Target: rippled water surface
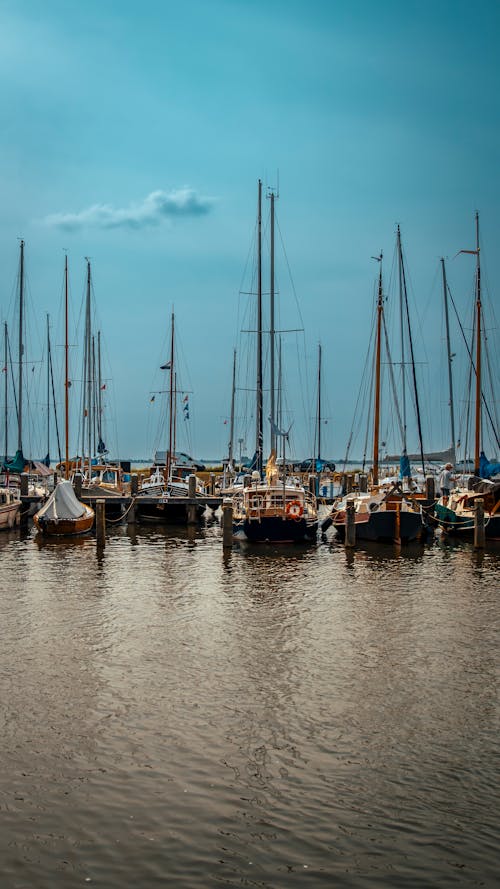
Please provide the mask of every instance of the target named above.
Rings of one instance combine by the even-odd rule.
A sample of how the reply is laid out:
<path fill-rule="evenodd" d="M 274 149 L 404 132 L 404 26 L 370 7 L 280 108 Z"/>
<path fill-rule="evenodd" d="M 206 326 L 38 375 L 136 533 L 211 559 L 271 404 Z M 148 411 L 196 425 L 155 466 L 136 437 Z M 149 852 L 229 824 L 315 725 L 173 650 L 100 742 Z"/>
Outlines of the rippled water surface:
<path fill-rule="evenodd" d="M 0 536 L 0 740 L 0 889 L 71 889 L 89 884 L 98 887 L 403 887 L 496 886 L 500 869 L 499 838 L 499 551 L 435 543 L 403 549 L 363 547 L 350 552 L 331 540 L 310 548 L 238 547 L 223 555 L 219 526 L 215 522 L 197 531 L 113 527 L 102 552 L 93 538 L 57 543 L 9 532 Z"/>

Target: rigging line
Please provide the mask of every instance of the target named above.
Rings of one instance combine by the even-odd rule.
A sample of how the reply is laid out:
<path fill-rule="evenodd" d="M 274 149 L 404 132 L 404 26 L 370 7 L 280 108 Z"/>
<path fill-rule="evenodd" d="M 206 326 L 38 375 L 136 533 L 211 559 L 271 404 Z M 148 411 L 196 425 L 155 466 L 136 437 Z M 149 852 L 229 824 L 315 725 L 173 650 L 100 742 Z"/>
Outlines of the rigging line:
<path fill-rule="evenodd" d="M 465 334 L 450 288 L 448 286 L 448 291 L 455 313 L 461 334 L 465 344 L 470 363 L 471 368 L 476 376 L 476 369 L 474 359 Z M 488 405 L 483 391 L 481 389 L 481 398 L 487 415 L 491 425 L 492 431 L 498 447 L 500 447 L 500 439 L 496 428 Z M 474 320 L 473 330 L 475 330 L 475 315 Z M 488 357 L 488 350 L 485 351 Z"/>
<path fill-rule="evenodd" d="M 396 383 L 394 373 L 394 366 L 391 355 L 388 333 L 385 320 L 385 315 L 382 316 L 384 335 L 384 339 L 388 362 L 391 387 L 393 397 L 393 401 L 399 428 L 399 432 L 401 437 L 401 441 L 404 442 L 404 431 L 403 422 L 399 406 Z"/>
<path fill-rule="evenodd" d="M 425 462 L 423 448 L 421 417 L 419 404 L 415 362 L 414 356 L 413 339 L 410 322 L 405 269 L 404 265 L 402 265 L 402 271 L 407 324 L 411 357 L 411 361 L 415 400 L 417 415 L 417 419 L 421 457 L 423 474 L 425 477 Z"/>
<path fill-rule="evenodd" d="M 57 445 L 59 457 L 59 462 L 62 462 L 62 457 L 60 440 L 58 419 L 56 405 L 56 400 L 54 380 L 53 366 L 52 357 L 52 353 L 49 341 L 48 356 L 51 383 L 52 395 L 54 412 L 56 432 Z"/>

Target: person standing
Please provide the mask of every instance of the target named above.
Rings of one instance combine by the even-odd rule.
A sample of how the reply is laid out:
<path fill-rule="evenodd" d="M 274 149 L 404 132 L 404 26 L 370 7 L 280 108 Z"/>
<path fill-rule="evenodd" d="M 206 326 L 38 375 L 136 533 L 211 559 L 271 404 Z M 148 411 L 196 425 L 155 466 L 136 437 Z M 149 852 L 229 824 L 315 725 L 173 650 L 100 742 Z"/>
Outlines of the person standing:
<path fill-rule="evenodd" d="M 453 468 L 451 463 L 447 463 L 442 470 L 439 479 L 439 484 L 441 496 L 447 500 L 449 496 L 452 484 L 453 479 L 452 472 L 452 468 Z"/>

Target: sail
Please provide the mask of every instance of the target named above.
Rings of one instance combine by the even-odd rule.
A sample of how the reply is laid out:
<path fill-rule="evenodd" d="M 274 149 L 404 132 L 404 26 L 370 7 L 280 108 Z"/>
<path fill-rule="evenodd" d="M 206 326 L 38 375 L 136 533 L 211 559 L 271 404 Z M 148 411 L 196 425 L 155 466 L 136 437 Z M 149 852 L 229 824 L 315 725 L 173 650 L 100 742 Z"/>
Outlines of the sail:
<path fill-rule="evenodd" d="M 59 519 L 64 520 L 81 518 L 85 512 L 85 506 L 77 498 L 70 480 L 60 480 L 50 497 L 42 507 L 37 514 L 39 518 L 44 517 L 48 519 Z"/>
<path fill-rule="evenodd" d="M 26 461 L 23 455 L 22 450 L 17 450 L 14 458 L 10 461 L 5 461 L 2 468 L 7 471 L 17 473 L 23 473 L 26 463 Z"/>
<path fill-rule="evenodd" d="M 404 452 L 400 459 L 400 471 L 399 475 L 401 480 L 405 478 L 409 478 L 411 475 L 411 470 L 410 463 L 408 455 Z"/>
<path fill-rule="evenodd" d="M 500 473 L 500 463 L 493 463 L 488 460 L 485 455 L 484 451 L 481 451 L 480 458 L 479 473 L 480 477 L 484 479 L 488 479 Z"/>

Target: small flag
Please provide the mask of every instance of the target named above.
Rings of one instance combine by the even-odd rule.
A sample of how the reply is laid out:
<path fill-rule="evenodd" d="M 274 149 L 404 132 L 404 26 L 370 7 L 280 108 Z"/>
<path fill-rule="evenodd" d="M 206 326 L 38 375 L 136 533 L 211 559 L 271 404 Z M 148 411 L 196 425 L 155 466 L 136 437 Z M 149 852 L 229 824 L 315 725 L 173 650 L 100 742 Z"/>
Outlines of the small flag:
<path fill-rule="evenodd" d="M 101 387 L 100 386 L 101 390 L 105 390 L 106 388 L 106 383 L 102 384 Z"/>
<path fill-rule="evenodd" d="M 84 412 L 84 417 L 87 417 L 88 415 L 88 411 L 85 407 Z"/>
<path fill-rule="evenodd" d="M 183 409 L 185 412 L 189 412 L 189 405 L 187 402 L 183 407 Z"/>
<path fill-rule="evenodd" d="M 150 403 L 154 402 L 155 400 L 155 395 L 153 395 L 150 399 Z"/>
<path fill-rule="evenodd" d="M 227 421 L 228 422 L 226 418 L 223 422 L 224 422 L 224 425 L 227 425 Z"/>
<path fill-rule="evenodd" d="M 171 368 L 171 361 L 169 361 L 163 365 L 160 366 L 160 369 L 165 370 L 170 370 Z"/>
<path fill-rule="evenodd" d="M 189 420 L 189 412 L 186 412 L 184 418 L 185 420 Z"/>
<path fill-rule="evenodd" d="M 187 402 L 189 397 L 190 396 L 186 395 L 183 400 L 183 402 Z"/>
<path fill-rule="evenodd" d="M 7 367 L 5 365 L 2 369 L 2 373 L 7 371 Z"/>

